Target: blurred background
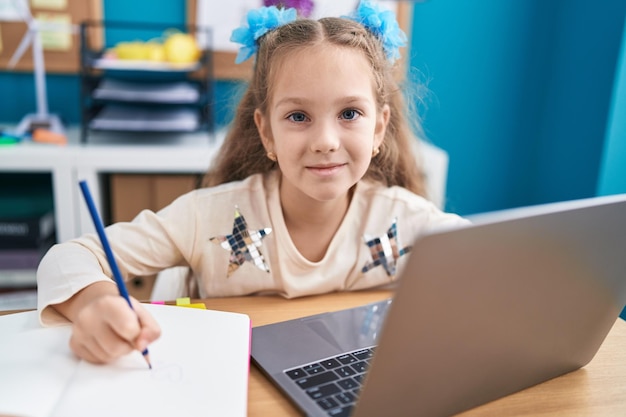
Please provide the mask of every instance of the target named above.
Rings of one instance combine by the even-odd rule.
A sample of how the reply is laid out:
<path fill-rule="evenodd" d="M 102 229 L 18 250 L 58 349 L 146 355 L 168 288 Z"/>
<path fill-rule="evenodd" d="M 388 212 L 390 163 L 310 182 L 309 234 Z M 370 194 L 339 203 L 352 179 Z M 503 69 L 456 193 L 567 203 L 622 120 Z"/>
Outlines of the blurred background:
<path fill-rule="evenodd" d="M 587 197 L 609 193 L 626 192 L 626 102 L 626 36 L 625 32 L 626 0 L 429 0 L 413 3 L 408 56 L 410 78 L 425 84 L 427 91 L 419 106 L 428 140 L 449 154 L 449 166 L 445 208 L 463 215 L 533 204 Z M 106 20 L 183 23 L 186 16 L 186 2 L 162 0 L 103 0 L 103 15 Z M 12 72 L 3 67 L 0 71 L 0 124 L 14 124 L 36 107 L 32 72 Z M 49 109 L 70 124 L 80 123 L 80 84 L 78 75 L 47 74 Z M 232 116 L 234 90 L 239 91 L 240 82 L 217 81 L 215 87 L 215 117 L 218 125 L 226 125 Z"/>

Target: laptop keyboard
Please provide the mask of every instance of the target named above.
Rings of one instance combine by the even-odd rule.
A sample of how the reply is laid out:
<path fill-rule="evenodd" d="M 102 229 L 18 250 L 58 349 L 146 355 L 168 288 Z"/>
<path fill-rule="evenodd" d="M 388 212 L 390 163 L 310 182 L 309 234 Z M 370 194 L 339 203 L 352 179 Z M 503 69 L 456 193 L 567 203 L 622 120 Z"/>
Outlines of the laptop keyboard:
<path fill-rule="evenodd" d="M 350 414 L 359 394 L 364 377 L 374 353 L 375 347 L 371 347 L 342 354 L 296 368 L 289 369 L 284 371 L 294 382 L 330 416 L 337 417 L 346 417 Z"/>

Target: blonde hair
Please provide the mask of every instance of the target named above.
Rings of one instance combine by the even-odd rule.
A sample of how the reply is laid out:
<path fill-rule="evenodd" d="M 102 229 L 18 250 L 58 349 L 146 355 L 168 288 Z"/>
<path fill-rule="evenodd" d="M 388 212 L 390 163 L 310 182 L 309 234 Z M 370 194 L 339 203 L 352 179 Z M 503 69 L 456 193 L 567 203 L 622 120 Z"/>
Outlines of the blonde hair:
<path fill-rule="evenodd" d="M 415 139 L 408 122 L 407 110 L 401 89 L 394 76 L 393 67 L 386 57 L 380 42 L 360 24 L 349 19 L 329 17 L 317 20 L 299 19 L 272 30 L 259 39 L 259 47 L 253 75 L 236 111 L 232 125 L 211 168 L 205 175 L 202 182 L 202 186 L 212 186 L 228 182 L 241 180 L 253 174 L 267 172 L 276 168 L 276 163 L 268 158 L 254 120 L 254 113 L 257 108 L 266 115 L 267 104 L 272 92 L 272 82 L 280 70 L 280 62 L 293 51 L 300 51 L 308 46 L 326 43 L 336 46 L 360 50 L 368 60 L 372 69 L 376 97 L 379 112 L 386 103 L 390 109 L 390 118 L 379 154 L 373 158 L 364 178 L 375 180 L 387 186 L 401 186 L 419 195 L 426 196 L 423 173 L 414 157 L 412 143 Z"/>

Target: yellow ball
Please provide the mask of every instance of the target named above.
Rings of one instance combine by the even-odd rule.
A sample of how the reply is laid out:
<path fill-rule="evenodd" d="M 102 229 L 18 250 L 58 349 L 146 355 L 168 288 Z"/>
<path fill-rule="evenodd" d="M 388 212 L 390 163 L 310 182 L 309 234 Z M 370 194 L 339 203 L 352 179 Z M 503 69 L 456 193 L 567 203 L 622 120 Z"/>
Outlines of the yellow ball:
<path fill-rule="evenodd" d="M 165 57 L 166 60 L 172 63 L 184 64 L 196 62 L 200 56 L 200 50 L 194 37 L 188 34 L 180 33 L 175 33 L 169 36 L 168 36 L 163 45 Z"/>

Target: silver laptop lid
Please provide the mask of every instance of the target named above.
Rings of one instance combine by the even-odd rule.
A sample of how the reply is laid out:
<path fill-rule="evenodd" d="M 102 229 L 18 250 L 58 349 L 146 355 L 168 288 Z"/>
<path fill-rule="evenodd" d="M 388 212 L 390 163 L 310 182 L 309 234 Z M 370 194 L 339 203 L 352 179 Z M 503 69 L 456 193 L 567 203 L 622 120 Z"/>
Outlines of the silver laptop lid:
<path fill-rule="evenodd" d="M 354 414 L 358 417 L 384 415 L 392 410 L 396 416 L 440 416 L 454 414 L 582 367 L 592 359 L 626 302 L 626 197 L 618 196 L 542 206 L 504 212 L 477 218 L 475 226 L 425 237 L 417 241 L 383 328 L 379 345 Z"/>

